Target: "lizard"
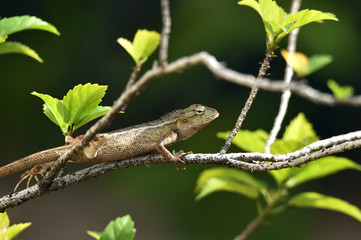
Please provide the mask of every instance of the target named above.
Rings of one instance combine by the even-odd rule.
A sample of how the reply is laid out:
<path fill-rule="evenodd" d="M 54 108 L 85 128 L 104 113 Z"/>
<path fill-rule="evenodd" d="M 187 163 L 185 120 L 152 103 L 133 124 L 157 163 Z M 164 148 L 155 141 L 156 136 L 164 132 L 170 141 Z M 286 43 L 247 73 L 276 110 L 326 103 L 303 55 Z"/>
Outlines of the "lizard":
<path fill-rule="evenodd" d="M 167 114 L 157 120 L 124 128 L 107 133 L 100 133 L 93 139 L 73 161 L 81 163 L 101 163 L 122 160 L 137 156 L 146 154 L 156 150 L 166 159 L 170 162 L 174 163 L 179 170 L 178 162 L 183 164 L 186 170 L 186 164 L 180 157 L 193 152 L 184 153 L 182 150 L 180 153 L 170 152 L 166 147 L 171 145 L 179 141 L 186 140 L 212 121 L 219 116 L 218 110 L 198 104 L 193 104 L 187 108 L 174 111 Z M 35 153 L 8 164 L 0 168 L 0 178 L 32 167 L 32 169 L 25 172 L 22 176 L 20 181 L 16 187 L 26 178 L 30 176 L 28 184 L 33 175 L 38 182 L 36 175 L 45 173 L 52 162 L 56 160 L 63 154 L 74 146 L 80 140 L 82 136 L 75 138 L 66 138 L 67 144 Z"/>

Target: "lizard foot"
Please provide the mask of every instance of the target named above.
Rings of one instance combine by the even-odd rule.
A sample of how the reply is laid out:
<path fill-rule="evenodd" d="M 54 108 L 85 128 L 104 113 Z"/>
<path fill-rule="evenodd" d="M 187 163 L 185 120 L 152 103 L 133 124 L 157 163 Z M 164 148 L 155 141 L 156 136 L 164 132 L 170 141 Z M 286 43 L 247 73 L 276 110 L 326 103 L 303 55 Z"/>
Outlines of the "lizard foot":
<path fill-rule="evenodd" d="M 181 158 L 189 154 L 193 154 L 193 152 L 189 151 L 191 152 L 186 152 L 186 153 L 182 150 L 177 153 L 173 150 L 172 154 L 173 156 L 174 157 L 172 162 L 177 166 L 177 170 L 179 170 L 180 169 L 178 165 L 178 163 L 182 163 L 184 166 L 183 170 L 186 170 L 187 168 L 187 164 L 186 166 L 185 160 L 184 162 Z"/>
<path fill-rule="evenodd" d="M 51 163 L 49 164 L 43 164 L 34 166 L 32 169 L 28 170 L 21 175 L 21 179 L 20 180 L 15 187 L 13 191 L 15 193 L 20 185 L 24 180 L 28 179 L 27 184 L 27 188 L 29 188 L 30 182 L 33 177 L 34 177 L 37 182 L 39 182 L 39 180 L 37 176 L 39 174 L 43 177 L 44 177 L 44 173 L 46 173 L 49 168 L 51 164 Z"/>

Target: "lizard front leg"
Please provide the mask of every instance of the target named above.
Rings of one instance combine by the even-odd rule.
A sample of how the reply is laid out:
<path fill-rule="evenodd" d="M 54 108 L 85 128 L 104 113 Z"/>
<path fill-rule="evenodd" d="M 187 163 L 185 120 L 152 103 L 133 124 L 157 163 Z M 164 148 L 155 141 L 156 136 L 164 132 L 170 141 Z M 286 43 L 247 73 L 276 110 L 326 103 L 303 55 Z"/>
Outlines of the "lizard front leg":
<path fill-rule="evenodd" d="M 178 162 L 184 164 L 184 170 L 187 169 L 186 163 L 180 158 L 188 154 L 190 154 L 193 152 L 189 152 L 185 153 L 182 151 L 179 152 L 181 153 L 175 153 L 173 150 L 173 155 L 165 146 L 165 145 L 169 145 L 175 143 L 177 139 L 177 133 L 173 132 L 172 133 L 168 135 L 159 141 L 156 146 L 156 149 L 164 158 L 173 163 L 176 165 L 178 170 L 179 170 Z"/>

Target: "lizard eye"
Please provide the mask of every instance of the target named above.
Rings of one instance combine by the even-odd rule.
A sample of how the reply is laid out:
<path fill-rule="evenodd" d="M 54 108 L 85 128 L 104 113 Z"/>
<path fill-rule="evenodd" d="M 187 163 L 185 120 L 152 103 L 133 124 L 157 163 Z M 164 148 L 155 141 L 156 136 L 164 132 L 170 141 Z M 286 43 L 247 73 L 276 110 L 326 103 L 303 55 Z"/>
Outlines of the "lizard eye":
<path fill-rule="evenodd" d="M 196 112 L 199 116 L 200 115 L 204 114 L 204 110 L 203 109 L 200 109 L 196 110 Z"/>

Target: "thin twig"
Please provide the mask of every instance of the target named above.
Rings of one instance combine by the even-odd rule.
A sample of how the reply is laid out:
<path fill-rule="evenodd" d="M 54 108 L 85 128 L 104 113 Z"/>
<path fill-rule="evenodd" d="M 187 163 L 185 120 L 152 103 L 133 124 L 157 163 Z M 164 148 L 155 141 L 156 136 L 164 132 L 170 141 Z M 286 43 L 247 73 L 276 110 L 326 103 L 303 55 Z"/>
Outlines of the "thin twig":
<path fill-rule="evenodd" d="M 161 9 L 163 25 L 161 37 L 159 55 L 160 66 L 164 68 L 168 63 L 168 51 L 169 41 L 171 29 L 171 18 L 170 13 L 169 0 L 161 0 Z"/>
<path fill-rule="evenodd" d="M 243 122 L 246 117 L 247 113 L 251 106 L 257 94 L 258 90 L 258 87 L 255 83 L 252 87 L 251 91 L 247 100 L 235 124 L 235 125 L 227 139 L 224 145 L 221 149 L 220 152 L 221 154 L 225 154 L 228 150 L 234 138 L 240 129 Z M 260 68 L 257 79 L 256 78 L 256 83 L 258 82 L 266 75 L 267 71 L 270 67 L 270 62 L 274 56 L 273 50 L 266 52 L 266 56 Z"/>
<path fill-rule="evenodd" d="M 294 73 L 292 67 L 286 64 L 284 79 L 286 87 L 282 93 L 280 106 L 278 113 L 276 117 L 271 131 L 269 137 L 266 142 L 264 149 L 264 153 L 270 153 L 270 149 L 278 134 L 281 128 L 282 123 L 286 114 L 289 102 L 291 95 L 290 84 Z M 295 52 L 296 48 L 297 39 L 299 31 L 299 28 L 291 32 L 289 36 L 288 43 L 287 51 L 291 54 Z M 296 13 L 299 9 L 301 4 L 301 0 L 293 0 L 291 6 L 290 14 Z"/>

